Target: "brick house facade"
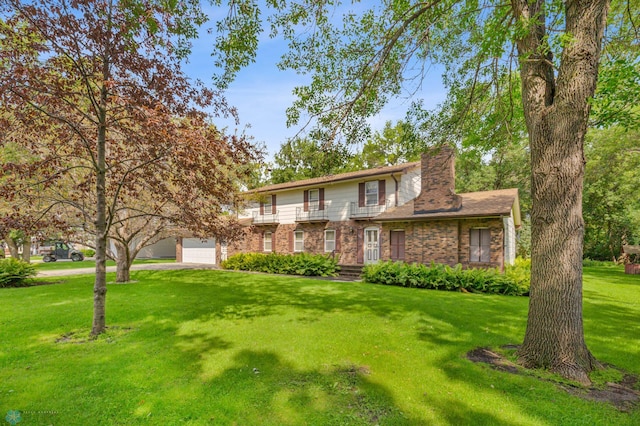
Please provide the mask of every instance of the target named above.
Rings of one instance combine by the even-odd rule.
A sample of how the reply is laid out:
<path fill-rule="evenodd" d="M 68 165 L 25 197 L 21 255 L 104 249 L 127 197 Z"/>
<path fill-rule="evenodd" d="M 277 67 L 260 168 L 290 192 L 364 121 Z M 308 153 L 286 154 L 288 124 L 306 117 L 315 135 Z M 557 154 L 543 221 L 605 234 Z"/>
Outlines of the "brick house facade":
<path fill-rule="evenodd" d="M 243 252 L 313 253 L 337 256 L 340 265 L 359 265 L 380 260 L 401 260 L 428 264 L 432 262 L 452 265 L 461 264 L 465 267 L 502 267 L 515 259 L 515 228 L 521 224 L 517 189 L 511 189 L 461 194 L 455 194 L 454 152 L 451 148 L 443 147 L 423 154 L 420 162 L 410 163 L 262 187 L 249 193 L 256 201 L 239 215 L 240 222 L 246 224 L 245 238 L 228 244 L 225 256 Z M 217 242 L 216 262 L 224 257 Z"/>

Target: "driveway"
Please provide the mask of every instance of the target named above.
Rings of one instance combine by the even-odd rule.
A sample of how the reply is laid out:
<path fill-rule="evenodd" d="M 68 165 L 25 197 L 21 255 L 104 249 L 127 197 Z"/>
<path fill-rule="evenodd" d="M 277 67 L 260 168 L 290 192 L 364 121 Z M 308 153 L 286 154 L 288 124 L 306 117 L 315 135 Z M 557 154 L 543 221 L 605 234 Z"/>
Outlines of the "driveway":
<path fill-rule="evenodd" d="M 189 263 L 176 263 L 171 263 L 135 264 L 131 266 L 131 271 L 144 270 L 173 270 L 196 269 L 219 269 L 216 265 L 209 264 Z M 39 271 L 36 277 L 51 277 L 75 275 L 90 274 L 95 274 L 95 267 L 90 268 L 67 269 L 63 270 Z M 108 272 L 116 272 L 116 266 L 110 266 L 106 268 Z"/>

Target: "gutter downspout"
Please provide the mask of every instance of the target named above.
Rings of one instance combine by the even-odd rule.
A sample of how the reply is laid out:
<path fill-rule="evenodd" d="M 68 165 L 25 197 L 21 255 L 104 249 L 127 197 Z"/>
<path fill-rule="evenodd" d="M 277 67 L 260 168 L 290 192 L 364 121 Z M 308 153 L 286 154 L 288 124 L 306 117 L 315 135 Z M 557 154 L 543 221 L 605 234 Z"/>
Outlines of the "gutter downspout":
<path fill-rule="evenodd" d="M 399 182 L 396 178 L 392 172 L 391 176 L 393 179 L 395 183 L 395 206 L 396 208 L 399 204 L 398 196 L 399 194 Z"/>

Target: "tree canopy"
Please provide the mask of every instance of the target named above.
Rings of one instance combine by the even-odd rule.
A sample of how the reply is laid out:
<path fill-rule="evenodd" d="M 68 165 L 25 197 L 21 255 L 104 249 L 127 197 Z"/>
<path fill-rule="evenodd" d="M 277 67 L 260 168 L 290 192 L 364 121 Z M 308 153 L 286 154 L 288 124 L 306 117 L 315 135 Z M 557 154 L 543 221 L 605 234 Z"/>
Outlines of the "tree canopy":
<path fill-rule="evenodd" d="M 615 54 L 617 44 L 633 46 L 638 37 L 632 8 L 615 3 L 609 16 L 610 1 L 514 0 L 510 2 L 440 0 L 432 2 L 392 1 L 347 10 L 342 2 L 308 1 L 288 2 L 288 9 L 275 20 L 290 42 L 291 51 L 284 57 L 281 66 L 312 75 L 310 85 L 296 88 L 298 98 L 289 112 L 290 123 L 305 123 L 309 120 L 337 140 L 362 140 L 366 133 L 366 118 L 379 112 L 391 96 L 396 96 L 413 84 L 423 84 L 430 63 L 441 63 L 445 68 L 445 85 L 452 91 L 468 89 L 467 105 L 474 118 L 478 99 L 485 97 L 492 101 L 487 113 L 480 111 L 487 118 L 495 111 L 497 120 L 502 122 L 508 105 L 518 102 L 522 108 L 530 152 L 532 205 L 531 212 L 532 279 L 528 325 L 523 344 L 517 353 L 524 366 L 549 368 L 567 377 L 589 383 L 587 373 L 599 365 L 586 346 L 583 335 L 581 287 L 584 222 L 582 216 L 582 198 L 584 167 L 584 142 L 603 52 L 633 67 L 638 63 L 637 48 L 626 49 L 634 53 L 627 57 Z M 511 98 L 515 71 L 519 74 L 520 100 Z M 336 25 L 332 17 L 336 10 L 344 10 L 342 22 Z M 309 27 L 310 31 L 294 31 Z"/>
<path fill-rule="evenodd" d="M 181 60 L 187 53 L 196 28 L 207 19 L 198 4 L 173 2 L 66 1 L 43 1 L 27 2 L 4 0 L 0 3 L 0 106 L 2 110 L 2 144 L 15 143 L 29 151 L 34 161 L 4 166 L 14 179 L 2 188 L 3 193 L 26 198 L 37 197 L 47 205 L 73 209 L 95 238 L 96 258 L 93 334 L 104 332 L 106 283 L 105 276 L 106 243 L 111 229 L 124 217 L 120 214 L 126 209 L 128 218 L 159 214 L 159 206 L 168 199 L 178 208 L 180 223 L 195 232 L 225 234 L 234 228 L 224 218 L 224 207 L 235 203 L 242 175 L 247 173 L 246 163 L 257 160 L 257 154 L 246 138 L 221 135 L 211 124 L 212 116 L 203 110 L 208 107 L 217 114 L 233 114 L 223 96 L 188 78 L 181 69 Z M 136 199 L 142 190 L 151 195 L 147 203 L 122 203 L 127 199 Z M 32 185 L 35 176 L 42 188 Z"/>

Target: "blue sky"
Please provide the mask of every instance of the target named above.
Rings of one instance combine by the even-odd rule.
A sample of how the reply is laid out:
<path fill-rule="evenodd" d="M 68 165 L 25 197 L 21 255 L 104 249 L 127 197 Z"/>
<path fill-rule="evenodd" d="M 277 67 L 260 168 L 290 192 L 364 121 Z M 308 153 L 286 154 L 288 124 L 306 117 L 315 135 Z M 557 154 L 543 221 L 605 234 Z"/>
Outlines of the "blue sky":
<path fill-rule="evenodd" d="M 267 160 L 271 161 L 281 144 L 298 133 L 300 127 L 286 128 L 286 109 L 292 105 L 294 98 L 292 92 L 295 87 L 303 84 L 309 79 L 292 71 L 281 71 L 275 66 L 287 48 L 286 42 L 280 38 L 271 39 L 267 33 L 262 33 L 256 61 L 241 71 L 226 92 L 228 104 L 237 108 L 241 122 L 240 126 L 236 126 L 233 120 L 215 119 L 217 126 L 227 128 L 227 133 L 250 126 L 245 132 L 254 137 L 255 141 L 264 143 L 268 151 Z M 370 124 L 374 130 L 381 130 L 387 120 L 395 121 L 404 118 L 412 100 L 423 99 L 425 107 L 431 109 L 444 100 L 446 94 L 438 69 L 434 69 L 420 91 L 411 99 L 401 98 L 392 100 L 386 108 L 377 116 L 370 119 Z M 208 85 L 212 84 L 211 77 L 214 73 L 213 59 L 210 55 L 212 48 L 212 36 L 203 31 L 199 40 L 194 43 L 193 53 L 184 68 L 185 72 L 191 77 L 200 79 Z M 214 26 L 211 21 L 204 26 Z"/>

